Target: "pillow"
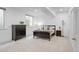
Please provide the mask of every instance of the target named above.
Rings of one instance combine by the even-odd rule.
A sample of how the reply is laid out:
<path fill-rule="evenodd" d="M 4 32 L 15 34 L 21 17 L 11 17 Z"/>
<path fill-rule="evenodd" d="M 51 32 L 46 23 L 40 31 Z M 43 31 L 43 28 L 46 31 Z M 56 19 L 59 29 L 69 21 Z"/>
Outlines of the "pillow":
<path fill-rule="evenodd" d="M 44 25 L 42 25 L 41 28 L 41 30 L 44 30 Z"/>
<path fill-rule="evenodd" d="M 53 30 L 55 28 L 53 27 L 49 27 L 49 30 Z"/>
<path fill-rule="evenodd" d="M 47 30 L 48 27 L 45 25 L 44 26 L 44 30 Z"/>

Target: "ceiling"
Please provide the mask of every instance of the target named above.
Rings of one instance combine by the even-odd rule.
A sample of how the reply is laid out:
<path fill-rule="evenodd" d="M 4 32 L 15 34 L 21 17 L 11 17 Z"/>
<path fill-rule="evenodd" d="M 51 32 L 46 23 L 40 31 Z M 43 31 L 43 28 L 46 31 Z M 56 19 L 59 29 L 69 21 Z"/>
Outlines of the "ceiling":
<path fill-rule="evenodd" d="M 69 12 L 72 7 L 49 7 L 47 8 L 51 9 L 49 10 L 46 9 L 46 7 L 27 7 L 23 8 L 20 8 L 20 10 L 26 10 L 26 12 L 39 12 L 39 10 L 40 10 L 46 14 L 54 16 L 51 14 L 53 13 L 51 13 L 52 12 L 56 14 L 56 15 L 62 13 L 69 13 Z M 50 10 L 51 10 L 51 11 L 50 13 Z"/>
<path fill-rule="evenodd" d="M 56 14 L 65 13 L 69 13 L 69 12 L 71 8 L 72 7 L 50 7 L 48 8 Z"/>
<path fill-rule="evenodd" d="M 18 9 L 22 11 L 25 11 L 26 12 L 26 14 L 34 14 L 34 13 L 38 13 L 41 12 L 48 15 L 47 15 L 56 16 L 54 15 L 55 13 L 57 15 L 61 13 L 69 13 L 70 10 L 72 7 L 13 7 Z M 47 9 L 47 8 L 49 8 Z M 48 10 L 49 9 L 49 10 Z"/>

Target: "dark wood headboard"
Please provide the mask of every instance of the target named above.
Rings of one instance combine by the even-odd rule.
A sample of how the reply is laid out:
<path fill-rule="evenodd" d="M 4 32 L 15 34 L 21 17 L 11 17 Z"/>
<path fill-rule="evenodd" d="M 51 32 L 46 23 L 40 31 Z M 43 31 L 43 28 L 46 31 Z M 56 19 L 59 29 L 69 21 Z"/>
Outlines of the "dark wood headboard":
<path fill-rule="evenodd" d="M 52 26 L 54 30 L 56 30 L 56 26 L 54 25 L 44 25 L 42 26 L 47 26 L 49 31 L 50 26 L 51 28 Z"/>
<path fill-rule="evenodd" d="M 47 26 L 48 30 L 51 28 L 49 27 L 53 27 L 53 29 L 56 35 L 56 26 L 54 25 L 44 25 L 42 26 Z"/>

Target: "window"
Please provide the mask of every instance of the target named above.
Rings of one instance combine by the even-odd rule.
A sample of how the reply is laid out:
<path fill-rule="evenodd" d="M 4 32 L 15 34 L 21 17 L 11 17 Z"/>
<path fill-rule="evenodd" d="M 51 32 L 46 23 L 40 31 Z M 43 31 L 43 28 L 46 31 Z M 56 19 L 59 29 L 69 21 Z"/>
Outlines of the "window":
<path fill-rule="evenodd" d="M 5 9 L 4 8 L 0 8 L 0 29 L 3 29 L 4 27 L 4 13 Z"/>
<path fill-rule="evenodd" d="M 33 17 L 31 16 L 26 15 L 27 25 L 32 26 L 33 24 Z"/>

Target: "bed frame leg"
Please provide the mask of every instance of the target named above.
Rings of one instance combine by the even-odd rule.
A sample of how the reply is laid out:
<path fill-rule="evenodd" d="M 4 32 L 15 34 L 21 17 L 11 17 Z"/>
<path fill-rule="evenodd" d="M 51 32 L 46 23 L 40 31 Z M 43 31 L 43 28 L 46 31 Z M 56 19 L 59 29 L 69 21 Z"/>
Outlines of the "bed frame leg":
<path fill-rule="evenodd" d="M 50 38 L 49 41 L 50 43 Z"/>
<path fill-rule="evenodd" d="M 50 43 L 50 39 L 51 39 L 49 36 L 49 41 Z"/>

